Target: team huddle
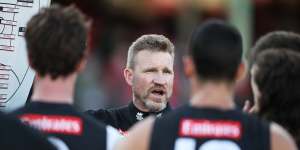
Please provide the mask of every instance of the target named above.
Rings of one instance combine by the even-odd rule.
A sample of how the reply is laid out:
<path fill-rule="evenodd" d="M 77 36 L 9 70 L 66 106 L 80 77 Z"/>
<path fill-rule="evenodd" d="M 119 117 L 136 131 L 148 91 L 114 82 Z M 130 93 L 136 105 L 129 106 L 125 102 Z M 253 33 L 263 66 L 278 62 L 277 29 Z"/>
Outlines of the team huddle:
<path fill-rule="evenodd" d="M 128 48 L 127 62 L 123 74 L 126 82 L 131 88 L 132 100 L 128 105 L 118 108 L 91 110 L 80 112 L 73 107 L 76 80 L 79 73 L 84 70 L 89 55 L 89 51 L 86 46 L 89 27 L 83 14 L 74 6 L 63 7 L 58 5 L 53 5 L 48 8 L 44 8 L 28 22 L 25 34 L 29 64 L 36 74 L 31 99 L 25 106 L 14 111 L 9 116 L 0 114 L 2 139 L 16 138 L 14 143 L 1 140 L 1 145 L 7 149 L 47 149 L 70 150 L 192 150 L 295 150 L 300 147 L 299 115 L 298 110 L 300 104 L 299 100 L 300 78 L 300 35 L 283 31 L 272 32 L 264 36 L 254 44 L 249 64 L 243 58 L 243 42 L 240 32 L 234 27 L 221 20 L 208 20 L 195 28 L 188 44 L 188 53 L 184 56 L 180 56 L 184 64 L 183 69 L 189 83 L 190 98 L 185 104 L 175 109 L 170 108 L 169 100 L 173 91 L 175 48 L 173 43 L 163 35 L 151 34 L 143 35 L 134 41 Z M 234 100 L 234 88 L 237 82 L 245 77 L 247 70 L 251 75 L 251 84 L 254 95 L 254 105 L 250 106 L 248 102 L 244 106 L 243 110 L 236 107 Z"/>

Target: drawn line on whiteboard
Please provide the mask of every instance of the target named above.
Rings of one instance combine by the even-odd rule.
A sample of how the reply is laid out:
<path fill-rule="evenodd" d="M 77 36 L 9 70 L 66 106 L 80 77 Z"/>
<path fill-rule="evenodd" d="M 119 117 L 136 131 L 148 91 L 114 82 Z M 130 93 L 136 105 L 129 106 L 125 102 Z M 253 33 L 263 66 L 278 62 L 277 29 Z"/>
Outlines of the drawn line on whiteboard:
<path fill-rule="evenodd" d="M 14 27 L 12 26 L 11 34 L 15 33 L 14 32 Z M 15 15 L 17 14 L 13 14 L 13 20 L 15 20 Z M 12 40 L 10 40 L 10 47 L 12 44 Z M 16 5 L 13 7 L 17 8 Z"/>
<path fill-rule="evenodd" d="M 9 5 L 16 5 L 16 2 L 15 4 L 7 3 L 0 2 L 0 4 Z"/>
<path fill-rule="evenodd" d="M 19 84 L 20 85 L 21 84 L 19 79 L 17 75 L 13 69 L 11 69 L 11 70 L 16 77 Z"/>
<path fill-rule="evenodd" d="M 1 32 L 1 34 L 3 34 L 4 30 L 6 26 L 7 25 L 3 24 L 3 28 Z"/>
<path fill-rule="evenodd" d="M 29 67 L 30 66 L 28 66 L 26 71 L 22 79 L 21 84 L 19 84 L 19 85 L 12 95 L 5 101 L 4 101 L 0 103 L 0 107 L 1 107 L 1 103 L 6 103 L 14 96 L 21 86 L 24 80 L 27 73 L 28 73 Z M 5 106 L 4 105 L 4 107 L 5 107 Z"/>

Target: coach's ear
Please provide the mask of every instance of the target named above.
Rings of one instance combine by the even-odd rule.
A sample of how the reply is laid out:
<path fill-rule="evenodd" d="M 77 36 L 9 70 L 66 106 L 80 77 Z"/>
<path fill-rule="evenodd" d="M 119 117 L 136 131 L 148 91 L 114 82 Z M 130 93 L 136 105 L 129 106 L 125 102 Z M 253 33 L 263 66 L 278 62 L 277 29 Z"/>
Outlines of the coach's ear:
<path fill-rule="evenodd" d="M 189 78 L 193 75 L 195 74 L 195 68 L 192 58 L 189 56 L 184 56 L 183 59 L 184 71 L 185 75 Z"/>
<path fill-rule="evenodd" d="M 129 84 L 131 86 L 132 85 L 133 77 L 133 70 L 129 68 L 126 67 L 123 72 L 125 80 L 126 80 L 127 84 Z"/>
<path fill-rule="evenodd" d="M 246 67 L 245 63 L 242 62 L 238 67 L 238 69 L 236 73 L 236 81 L 238 81 L 244 79 L 246 75 Z"/>

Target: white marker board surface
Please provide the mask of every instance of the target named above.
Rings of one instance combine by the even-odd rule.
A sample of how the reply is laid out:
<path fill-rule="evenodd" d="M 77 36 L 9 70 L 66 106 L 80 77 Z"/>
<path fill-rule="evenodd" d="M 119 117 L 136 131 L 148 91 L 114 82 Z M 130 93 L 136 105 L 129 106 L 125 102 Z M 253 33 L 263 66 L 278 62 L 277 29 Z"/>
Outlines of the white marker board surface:
<path fill-rule="evenodd" d="M 26 46 L 24 38 L 24 34 L 26 27 L 26 25 L 30 18 L 39 11 L 42 7 L 46 7 L 50 5 L 50 0 L 0 0 L 0 110 L 5 111 L 10 111 L 22 106 L 25 104 L 28 95 L 33 82 L 34 76 L 34 72 L 29 68 L 27 57 Z"/>

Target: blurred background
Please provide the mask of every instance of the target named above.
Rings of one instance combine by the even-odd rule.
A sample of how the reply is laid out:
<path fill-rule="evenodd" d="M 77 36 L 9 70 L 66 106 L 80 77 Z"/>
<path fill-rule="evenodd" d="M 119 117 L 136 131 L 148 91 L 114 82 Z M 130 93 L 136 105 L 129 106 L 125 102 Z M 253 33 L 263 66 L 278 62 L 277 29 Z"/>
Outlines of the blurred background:
<path fill-rule="evenodd" d="M 224 20 L 237 27 L 242 33 L 244 45 L 244 57 L 247 60 L 253 44 L 259 37 L 271 31 L 278 30 L 285 30 L 300 33 L 300 0 L 52 0 L 52 3 L 59 3 L 65 5 L 75 4 L 92 20 L 89 45 L 91 50 L 91 54 L 85 71 L 81 74 L 77 83 L 75 101 L 76 107 L 83 111 L 89 109 L 109 108 L 126 104 L 131 100 L 131 89 L 126 83 L 123 77 L 123 68 L 125 67 L 128 48 L 135 39 L 142 35 L 151 33 L 162 34 L 169 38 L 174 44 L 176 48 L 175 64 L 174 68 L 175 74 L 174 88 L 173 95 L 170 101 L 173 107 L 177 107 L 188 100 L 188 83 L 183 73 L 182 64 L 181 60 L 187 49 L 187 45 L 189 37 L 195 26 L 200 24 L 205 20 L 212 18 L 216 18 Z M 235 100 L 240 107 L 245 100 L 252 100 L 252 96 L 248 76 L 246 79 L 239 82 L 236 88 Z"/>

